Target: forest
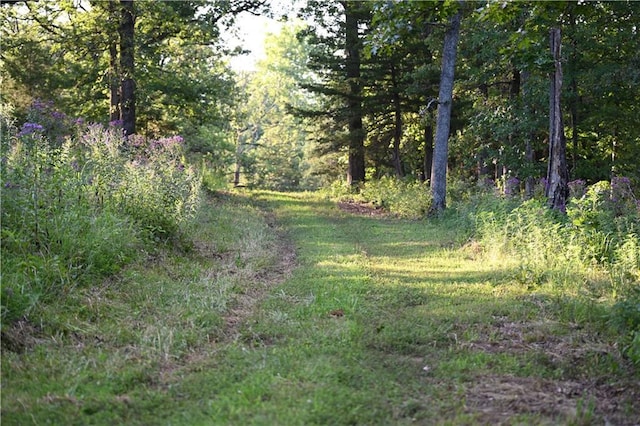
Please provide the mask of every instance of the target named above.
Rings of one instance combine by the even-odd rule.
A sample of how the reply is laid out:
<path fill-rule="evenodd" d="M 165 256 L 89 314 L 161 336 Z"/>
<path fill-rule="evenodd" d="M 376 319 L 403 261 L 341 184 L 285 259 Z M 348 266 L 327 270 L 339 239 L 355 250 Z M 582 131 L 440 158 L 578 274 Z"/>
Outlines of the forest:
<path fill-rule="evenodd" d="M 81 413 L 80 423 L 255 424 L 490 424 L 497 423 L 635 424 L 640 414 L 632 402 L 640 395 L 640 3 L 632 1 L 469 1 L 241 0 L 163 1 L 139 0 L 0 1 L 1 303 L 3 418 L 9 424 L 46 421 L 63 424 Z M 277 361 L 296 372 L 285 377 L 270 363 L 251 380 L 238 373 L 248 400 L 220 397 L 233 389 L 233 376 L 215 376 L 225 389 L 205 407 L 186 396 L 202 385 L 190 372 L 216 365 L 229 367 L 276 354 L 277 343 L 296 339 L 308 345 L 336 338 L 352 358 L 321 350 L 317 366 L 294 370 L 298 357 Z M 480 388 L 466 375 L 501 364 L 510 386 L 536 388 L 528 401 L 482 414 Z M 277 20 L 279 30 L 265 35 L 265 55 L 250 69 L 233 68 L 231 59 L 248 54 L 237 41 L 239 21 L 248 14 Z M 392 353 L 403 368 L 419 358 L 435 383 L 395 388 L 404 372 L 362 371 L 355 359 L 387 363 L 379 353 Z M 475 325 L 497 323 L 497 333 L 519 334 L 527 354 L 499 339 L 484 361 L 468 354 L 496 336 Z M 326 395 L 306 370 L 328 370 L 337 356 L 347 367 L 326 373 L 331 385 L 359 400 Z M 452 401 L 431 408 L 419 398 L 420 391 L 444 399 L 453 375 L 465 395 L 463 407 Z M 302 334 L 299 328 L 315 315 L 345 326 L 323 335 Z M 293 409 L 281 394 L 293 383 L 320 406 Z M 364 394 L 368 375 L 388 377 L 395 395 L 382 402 L 380 389 Z M 74 387 L 39 387 L 52 370 L 62 382 L 74 376 L 67 366 L 84 362 Z M 556 412 L 535 408 L 546 402 L 556 379 L 569 389 Z M 447 323 L 435 321 L 440 308 L 425 296 L 430 291 L 447 301 Z M 161 420 L 151 414 L 152 401 L 169 402 Z M 323 299 L 309 281 L 323 282 L 334 296 Z M 473 305 L 479 320 L 453 309 L 459 303 Z M 353 293 L 328 281 L 334 275 L 351 284 Z M 396 336 L 383 321 L 386 314 L 397 320 Z M 421 322 L 445 333 L 421 335 Z M 91 365 L 103 365 L 106 372 L 91 379 Z M 189 404 L 196 404 L 200 414 L 184 417 Z M 361 371 L 360 379 L 345 376 L 349 369 Z M 457 367 L 441 360 L 460 355 Z M 417 248 L 434 246 L 431 258 Z M 296 413 L 293 420 L 281 416 L 286 409 Z M 425 353 L 443 361 L 436 368 Z M 392 256 L 406 270 L 394 270 Z M 537 364 L 544 373 L 532 381 Z M 169 388 L 184 387 L 177 397 Z M 379 410 L 360 410 L 371 403 Z"/>

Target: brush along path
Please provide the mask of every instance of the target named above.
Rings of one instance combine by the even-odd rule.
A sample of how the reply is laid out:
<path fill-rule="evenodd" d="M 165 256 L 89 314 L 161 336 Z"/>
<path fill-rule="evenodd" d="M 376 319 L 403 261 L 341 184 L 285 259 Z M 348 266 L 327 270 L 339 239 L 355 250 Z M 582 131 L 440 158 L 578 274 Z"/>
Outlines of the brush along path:
<path fill-rule="evenodd" d="M 459 235 L 454 223 L 443 221 L 407 221 L 363 213 L 351 207 L 348 212 L 313 195 L 255 192 L 248 199 L 232 197 L 216 208 L 219 214 L 203 218 L 199 224 L 201 265 L 195 274 L 193 261 L 168 257 L 162 270 L 146 269 L 136 288 L 126 279 L 119 287 L 131 291 L 138 315 L 131 315 L 112 300 L 108 313 L 117 317 L 117 326 L 97 345 L 86 332 L 76 346 L 64 343 L 57 354 L 54 345 L 33 353 L 31 364 L 3 360 L 3 424 L 18 424 L 45 423 L 43 413 L 59 424 L 254 424 L 258 425 L 363 424 L 634 424 L 639 417 L 637 378 L 603 332 L 588 325 L 560 321 L 558 296 L 537 288 L 534 293 L 513 280 L 513 265 L 497 264 L 482 256 L 482 247 L 458 244 Z M 267 225 L 260 210 L 269 210 L 296 250 L 296 268 L 291 272 L 291 250 L 278 246 L 275 227 Z M 34 399 L 33 383 L 15 378 L 46 373 L 51 379 Z M 132 329 L 140 329 L 139 336 L 118 335 Z M 5 403 L 7 386 L 12 389 L 11 402 Z M 283 271 L 288 278 L 280 283 L 278 277 Z M 5 376 L 5 366 L 14 368 Z"/>

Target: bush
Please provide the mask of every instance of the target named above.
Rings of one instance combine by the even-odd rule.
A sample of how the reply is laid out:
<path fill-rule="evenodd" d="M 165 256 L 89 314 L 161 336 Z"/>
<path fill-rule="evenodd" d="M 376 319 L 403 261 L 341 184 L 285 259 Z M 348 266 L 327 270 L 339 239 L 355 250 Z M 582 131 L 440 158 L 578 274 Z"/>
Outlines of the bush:
<path fill-rule="evenodd" d="M 358 201 L 373 204 L 401 217 L 417 218 L 426 216 L 431 206 L 431 195 L 427 183 L 412 181 L 405 181 L 392 177 L 383 177 L 377 180 L 372 180 L 351 189 L 344 181 L 337 181 L 322 190 L 327 197 L 334 199 Z"/>
<path fill-rule="evenodd" d="M 138 255 L 142 247 L 160 239 L 165 240 L 178 236 L 180 226 L 194 215 L 199 201 L 200 180 L 196 172 L 185 164 L 182 154 L 182 140 L 178 137 L 150 141 L 140 138 L 125 139 L 119 129 L 95 125 L 64 128 L 49 122 L 45 125 L 28 122 L 17 131 L 3 125 L 2 158 L 2 231 L 2 324 L 26 315 L 41 301 L 64 295 L 79 285 L 86 285 L 117 272 Z M 38 114 L 47 110 L 37 105 Z M 64 140 L 59 139 L 61 134 L 67 134 Z"/>
<path fill-rule="evenodd" d="M 572 185 L 573 198 L 568 203 L 566 216 L 549 209 L 544 198 L 523 201 L 502 198 L 487 194 L 476 196 L 470 210 L 475 228 L 475 236 L 490 253 L 500 255 L 504 259 L 515 259 L 518 267 L 511 278 L 528 287 L 548 286 L 558 292 L 563 301 L 567 296 L 590 306 L 597 302 L 610 307 L 608 321 L 619 333 L 624 353 L 636 363 L 640 363 L 640 254 L 640 242 L 638 231 L 640 223 L 640 212 L 637 201 L 627 178 L 616 178 L 609 182 L 600 182 L 587 188 L 579 182 Z M 589 315 L 590 310 L 585 310 L 584 315 Z"/>

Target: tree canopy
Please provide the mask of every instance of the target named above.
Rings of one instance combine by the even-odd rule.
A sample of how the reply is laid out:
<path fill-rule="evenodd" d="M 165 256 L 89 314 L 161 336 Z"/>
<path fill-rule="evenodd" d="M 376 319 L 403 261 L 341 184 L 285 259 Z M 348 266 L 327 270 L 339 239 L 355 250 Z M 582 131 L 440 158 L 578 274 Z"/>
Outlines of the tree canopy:
<path fill-rule="evenodd" d="M 504 187 L 509 178 L 529 194 L 546 172 L 549 158 L 549 83 L 555 67 L 548 36 L 553 27 L 561 30 L 559 58 L 563 75 L 559 112 L 565 137 L 568 179 L 592 182 L 621 175 L 639 181 L 640 127 L 638 109 L 640 90 L 639 4 L 635 2 L 398 2 L 306 1 L 298 11 L 303 23 L 283 23 L 283 33 L 268 38 L 268 58 L 251 73 L 238 73 L 230 69 L 225 58 L 231 53 L 220 37 L 244 13 L 277 15 L 266 0 L 152 2 L 67 0 L 59 2 L 3 2 L 1 67 L 4 105 L 12 105 L 15 118 L 24 119 L 29 104 L 36 99 L 51 101 L 66 114 L 104 123 L 122 117 L 129 73 L 135 92 L 135 132 L 151 137 L 181 133 L 194 151 L 210 154 L 219 164 L 239 168 L 252 185 L 288 188 L 322 184 L 342 176 L 353 185 L 387 175 L 407 180 L 431 181 L 433 166 L 444 161 L 433 156 L 442 63 L 445 56 L 444 39 L 456 10 L 461 18 L 445 169 L 448 175 Z M 132 46 L 128 46 L 125 27 L 127 15 L 133 18 Z"/>

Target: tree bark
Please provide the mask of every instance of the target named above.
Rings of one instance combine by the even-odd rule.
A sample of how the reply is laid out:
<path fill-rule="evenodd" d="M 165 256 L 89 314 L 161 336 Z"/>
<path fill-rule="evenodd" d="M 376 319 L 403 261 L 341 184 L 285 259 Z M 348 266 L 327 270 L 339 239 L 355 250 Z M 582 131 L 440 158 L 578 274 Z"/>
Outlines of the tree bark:
<path fill-rule="evenodd" d="M 135 17 L 133 0 L 121 0 L 121 18 L 119 30 L 120 42 L 120 64 L 121 78 L 120 109 L 122 123 L 125 134 L 130 135 L 136 133 L 136 110 L 134 70 L 134 33 Z"/>
<path fill-rule="evenodd" d="M 121 115 L 120 110 L 120 78 L 118 66 L 117 35 L 117 11 L 118 11 L 115 0 L 109 0 L 109 20 L 110 24 L 109 33 L 110 37 L 109 50 L 109 101 L 110 103 L 109 118 L 111 122 L 119 120 Z"/>
<path fill-rule="evenodd" d="M 401 107 L 401 102 L 395 66 L 392 63 L 391 68 L 391 77 L 393 89 L 394 119 L 393 150 L 393 163 L 396 175 L 399 178 L 405 177 L 400 156 L 400 146 L 403 130 L 402 112 Z"/>
<path fill-rule="evenodd" d="M 432 172 L 433 152 L 433 127 L 431 123 L 430 123 L 425 126 L 424 133 L 424 141 L 425 145 L 424 149 L 423 166 L 423 173 L 422 180 L 423 182 L 430 178 Z"/>
<path fill-rule="evenodd" d="M 458 11 L 450 20 L 450 24 L 445 34 L 443 52 L 440 86 L 439 91 L 439 99 L 434 152 L 431 179 L 432 204 L 431 211 L 440 212 L 446 208 L 446 187 L 448 152 L 448 141 L 450 129 L 453 87 L 454 81 L 457 47 L 459 36 L 461 17 L 461 11 Z"/>
<path fill-rule="evenodd" d="M 347 181 L 349 185 L 354 185 L 365 180 L 365 158 L 364 141 L 365 137 L 363 128 L 360 73 L 361 64 L 360 51 L 360 41 L 358 33 L 358 3 L 353 1 L 343 1 L 345 13 L 345 30 L 346 76 L 349 87 L 349 94 L 347 99 L 348 117 L 348 164 Z"/>
<path fill-rule="evenodd" d="M 566 141 L 564 132 L 560 99 L 562 84 L 562 73 L 560 52 L 561 50 L 561 31 L 557 28 L 551 29 L 550 43 L 555 66 L 555 70 L 551 77 L 550 100 L 549 156 L 547 178 L 546 194 L 549 206 L 553 209 L 566 213 L 566 201 L 569 195 L 568 182 L 568 172 L 566 154 Z"/>

